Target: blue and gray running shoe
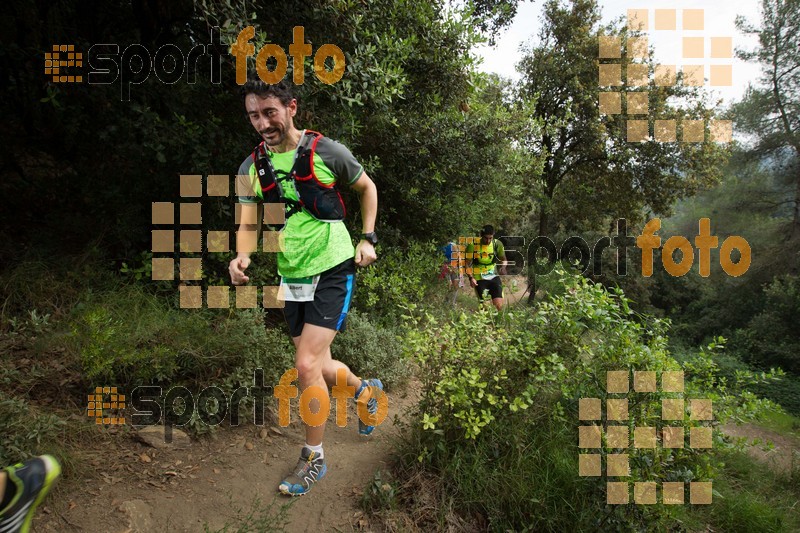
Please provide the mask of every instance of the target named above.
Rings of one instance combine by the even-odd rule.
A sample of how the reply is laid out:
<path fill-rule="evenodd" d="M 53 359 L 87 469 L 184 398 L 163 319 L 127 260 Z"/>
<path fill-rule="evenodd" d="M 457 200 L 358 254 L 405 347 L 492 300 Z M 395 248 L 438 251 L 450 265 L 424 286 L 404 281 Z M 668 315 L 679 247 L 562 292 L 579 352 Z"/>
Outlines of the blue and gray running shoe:
<path fill-rule="evenodd" d="M 383 383 L 378 379 L 371 379 L 367 380 L 363 380 L 361 385 L 355 394 L 355 401 L 358 403 L 364 403 L 360 399 L 362 394 L 368 394 L 365 398 L 368 412 L 371 416 L 376 416 L 378 409 L 378 403 L 377 399 L 383 394 Z M 377 426 L 365 424 L 358 416 L 359 428 L 360 435 L 370 435 Z"/>
<path fill-rule="evenodd" d="M 283 494 L 291 496 L 298 496 L 306 494 L 317 481 L 323 478 L 327 471 L 327 468 L 324 457 L 319 458 L 317 454 L 308 448 L 304 446 L 298 463 L 293 472 L 284 479 L 277 489 Z"/>

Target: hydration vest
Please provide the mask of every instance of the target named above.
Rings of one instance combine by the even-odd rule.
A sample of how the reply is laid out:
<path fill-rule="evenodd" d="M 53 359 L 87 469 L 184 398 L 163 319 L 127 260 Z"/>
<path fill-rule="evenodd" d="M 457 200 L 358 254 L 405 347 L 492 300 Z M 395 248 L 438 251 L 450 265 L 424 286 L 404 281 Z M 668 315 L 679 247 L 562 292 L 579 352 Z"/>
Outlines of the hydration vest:
<path fill-rule="evenodd" d="M 267 151 L 266 145 L 263 140 L 255 149 L 252 155 L 264 202 L 269 203 L 284 203 L 286 207 L 286 219 L 304 209 L 314 218 L 321 221 L 331 223 L 344 220 L 346 212 L 344 202 L 334 183 L 327 185 L 321 182 L 315 174 L 313 161 L 317 144 L 323 136 L 317 132 L 306 129 L 297 148 L 293 165 L 288 175 L 278 177 Z M 293 179 L 299 200 L 286 197 L 281 182 Z M 272 229 L 281 230 L 285 224 L 267 225 Z"/>
<path fill-rule="evenodd" d="M 495 254 L 496 244 L 496 239 L 493 239 L 491 243 L 487 245 L 480 243 L 473 244 L 473 261 L 472 268 L 474 274 L 483 275 L 493 270 L 494 266 L 497 262 L 497 258 Z"/>

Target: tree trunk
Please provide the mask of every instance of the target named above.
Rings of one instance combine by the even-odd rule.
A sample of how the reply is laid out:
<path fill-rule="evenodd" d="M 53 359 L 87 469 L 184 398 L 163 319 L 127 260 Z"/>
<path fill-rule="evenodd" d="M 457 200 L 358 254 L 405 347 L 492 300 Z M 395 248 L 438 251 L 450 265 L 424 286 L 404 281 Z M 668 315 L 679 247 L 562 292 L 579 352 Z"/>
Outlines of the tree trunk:
<path fill-rule="evenodd" d="M 800 162 L 798 162 L 798 166 L 795 196 L 793 215 L 793 219 L 791 235 L 793 239 L 800 239 Z M 797 158 L 800 158 L 799 154 Z"/>
<path fill-rule="evenodd" d="M 548 176 L 545 191 L 545 197 L 540 207 L 539 220 L 539 236 L 547 236 L 549 231 L 549 211 L 552 204 L 552 200 L 554 193 L 554 187 L 550 182 Z M 529 271 L 528 280 L 528 284 L 530 289 L 527 304 L 534 305 L 536 290 L 536 274 L 529 261 L 535 261 L 535 257 L 533 258 L 528 257 L 529 262 L 528 267 Z"/>
<path fill-rule="evenodd" d="M 539 227 L 538 236 L 547 236 L 548 232 L 549 215 L 548 211 L 548 207 L 542 205 L 540 210 L 539 223 Z"/>

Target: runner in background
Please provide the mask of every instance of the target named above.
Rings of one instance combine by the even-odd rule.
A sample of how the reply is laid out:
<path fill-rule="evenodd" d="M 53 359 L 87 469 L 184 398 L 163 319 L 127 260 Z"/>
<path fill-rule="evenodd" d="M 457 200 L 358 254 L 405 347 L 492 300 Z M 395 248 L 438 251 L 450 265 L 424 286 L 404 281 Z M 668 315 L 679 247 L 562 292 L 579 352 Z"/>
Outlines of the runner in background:
<path fill-rule="evenodd" d="M 485 292 L 489 294 L 492 302 L 498 311 L 502 310 L 503 302 L 503 289 L 501 280 L 498 274 L 506 275 L 506 258 L 503 243 L 494 239 L 494 229 L 492 225 L 487 225 L 482 228 L 479 244 L 469 243 L 465 249 L 468 276 L 470 281 L 470 285 L 474 288 L 479 299 L 483 303 L 485 299 Z M 497 266 L 498 260 L 500 261 L 499 268 Z"/>
<path fill-rule="evenodd" d="M 452 293 L 451 304 L 455 306 L 459 288 L 463 287 L 464 283 L 463 279 L 464 263 L 463 257 L 456 243 L 451 241 L 439 249 L 443 252 L 445 258 L 440 275 L 440 279 L 445 279 L 448 285 L 448 296 Z"/>

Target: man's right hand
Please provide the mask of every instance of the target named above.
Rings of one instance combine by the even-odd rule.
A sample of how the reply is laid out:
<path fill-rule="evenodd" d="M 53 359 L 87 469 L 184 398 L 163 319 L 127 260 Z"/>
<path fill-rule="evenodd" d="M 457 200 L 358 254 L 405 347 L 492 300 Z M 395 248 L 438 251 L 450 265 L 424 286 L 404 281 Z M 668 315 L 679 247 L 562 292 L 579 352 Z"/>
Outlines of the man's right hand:
<path fill-rule="evenodd" d="M 249 281 L 249 277 L 245 275 L 244 270 L 250 265 L 250 259 L 247 257 L 237 257 L 230 262 L 229 267 L 229 271 L 233 285 L 243 285 Z"/>
<path fill-rule="evenodd" d="M 470 280 L 470 286 L 474 288 L 476 288 L 478 285 L 476 279 L 473 277 L 471 277 Z"/>

